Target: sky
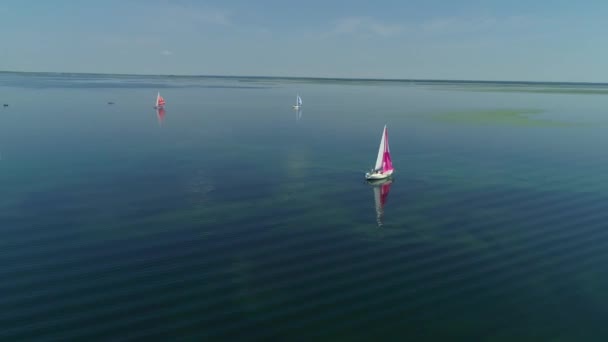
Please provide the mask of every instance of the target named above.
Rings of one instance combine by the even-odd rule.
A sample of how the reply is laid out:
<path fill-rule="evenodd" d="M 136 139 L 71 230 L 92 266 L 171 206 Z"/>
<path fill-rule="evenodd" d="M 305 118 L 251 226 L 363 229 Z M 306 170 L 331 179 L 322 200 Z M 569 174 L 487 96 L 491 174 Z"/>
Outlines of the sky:
<path fill-rule="evenodd" d="M 261 76 L 482 80 L 608 82 L 608 1 L 519 0 L 497 1 L 452 0 L 438 1 L 378 0 L 374 1 L 344 0 L 232 0 L 217 1 L 175 0 L 58 0 L 50 1 L 28 0 L 1 0 L 0 5 L 0 70 L 145 74 Z"/>

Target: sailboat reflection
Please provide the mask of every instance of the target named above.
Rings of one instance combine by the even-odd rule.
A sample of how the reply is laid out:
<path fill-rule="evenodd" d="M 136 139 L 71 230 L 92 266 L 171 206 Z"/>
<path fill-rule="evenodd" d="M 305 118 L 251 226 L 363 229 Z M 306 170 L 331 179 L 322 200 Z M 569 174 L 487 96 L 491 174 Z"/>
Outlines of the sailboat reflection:
<path fill-rule="evenodd" d="M 159 126 L 162 126 L 162 124 L 164 121 L 166 112 L 164 108 L 162 107 L 158 108 L 156 110 Z"/>
<path fill-rule="evenodd" d="M 302 117 L 302 110 L 303 109 L 299 108 L 295 110 L 296 112 L 296 121 L 300 121 Z"/>
<path fill-rule="evenodd" d="M 373 187 L 376 213 L 376 218 L 378 227 L 383 227 L 384 211 L 384 207 L 386 203 L 390 189 L 393 180 L 390 178 L 386 179 L 371 181 L 366 182 Z"/>

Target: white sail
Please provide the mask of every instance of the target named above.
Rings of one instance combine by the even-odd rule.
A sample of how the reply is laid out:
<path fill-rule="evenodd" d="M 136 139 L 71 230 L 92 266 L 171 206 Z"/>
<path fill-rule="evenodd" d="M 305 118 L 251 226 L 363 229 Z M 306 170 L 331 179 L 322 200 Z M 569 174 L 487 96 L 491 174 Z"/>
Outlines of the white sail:
<path fill-rule="evenodd" d="M 378 170 L 382 168 L 383 154 L 385 146 L 385 141 L 386 125 L 383 130 L 383 131 L 379 148 L 376 162 L 374 168 L 376 170 Z"/>
<path fill-rule="evenodd" d="M 388 139 L 385 135 L 385 133 L 383 133 L 384 137 L 385 149 L 389 154 L 390 152 L 389 143 Z M 385 127 L 384 132 L 386 132 L 386 124 Z"/>
<path fill-rule="evenodd" d="M 297 97 L 297 105 L 300 106 L 302 105 L 302 100 L 300 96 L 298 94 Z"/>

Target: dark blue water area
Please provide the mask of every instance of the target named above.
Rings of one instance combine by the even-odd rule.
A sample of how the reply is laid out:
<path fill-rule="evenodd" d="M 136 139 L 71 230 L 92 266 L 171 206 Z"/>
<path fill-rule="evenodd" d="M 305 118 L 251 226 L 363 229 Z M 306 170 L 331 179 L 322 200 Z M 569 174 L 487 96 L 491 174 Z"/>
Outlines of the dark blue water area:
<path fill-rule="evenodd" d="M 608 161 L 604 154 L 607 101 L 601 95 L 474 90 L 468 85 L 437 86 L 433 84 L 263 79 L 1 74 L 0 95 L 11 106 L 0 109 L 0 182 L 4 195 L 0 200 L 0 276 L 0 337 L 7 340 L 114 340 L 159 339 L 220 340 L 526 340 L 601 341 L 608 335 L 602 319 L 608 311 L 606 264 L 608 255 L 605 213 L 608 205 Z M 367 184 L 362 175 L 374 164 L 383 125 L 387 124 L 395 174 L 390 184 Z M 166 113 L 160 115 L 152 108 L 157 90 L 167 99 Z M 296 93 L 303 97 L 303 111 L 293 111 Z"/>

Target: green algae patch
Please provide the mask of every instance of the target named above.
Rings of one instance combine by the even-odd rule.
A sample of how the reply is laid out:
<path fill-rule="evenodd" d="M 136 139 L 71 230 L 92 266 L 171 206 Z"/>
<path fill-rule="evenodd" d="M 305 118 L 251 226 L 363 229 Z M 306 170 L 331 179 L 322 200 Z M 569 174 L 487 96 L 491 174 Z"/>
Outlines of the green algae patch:
<path fill-rule="evenodd" d="M 608 95 L 608 88 L 572 88 L 550 87 L 542 88 L 520 87 L 478 87 L 480 88 L 475 88 L 463 89 L 468 91 L 489 92 L 499 92 L 526 93 L 549 94 L 554 94 L 565 95 L 569 94 L 576 95 Z"/>
<path fill-rule="evenodd" d="M 540 110 L 524 110 L 498 109 L 496 110 L 470 111 L 460 112 L 449 112 L 433 115 L 434 120 L 450 123 L 461 124 L 492 125 L 500 125 L 532 127 L 564 127 L 576 125 L 580 125 L 580 123 L 559 121 L 536 117 L 535 116 L 544 112 Z"/>

